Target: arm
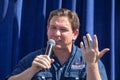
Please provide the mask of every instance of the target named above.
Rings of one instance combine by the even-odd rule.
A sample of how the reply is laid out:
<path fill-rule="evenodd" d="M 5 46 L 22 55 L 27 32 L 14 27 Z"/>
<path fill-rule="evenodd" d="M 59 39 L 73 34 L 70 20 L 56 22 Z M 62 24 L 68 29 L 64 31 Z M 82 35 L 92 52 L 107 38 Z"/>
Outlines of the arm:
<path fill-rule="evenodd" d="M 37 71 L 38 73 L 38 70 L 32 69 L 31 67 L 27 69 L 23 72 L 17 75 L 12 76 L 7 80 L 31 80 L 33 76 Z"/>
<path fill-rule="evenodd" d="M 92 64 L 87 64 L 86 68 L 87 74 L 87 80 L 101 80 L 100 73 L 99 75 L 98 63 L 94 63 Z"/>
<path fill-rule="evenodd" d="M 82 51 L 82 55 L 86 63 L 86 68 L 87 76 L 87 80 L 101 80 L 101 78 L 98 67 L 98 59 L 102 57 L 107 51 L 110 51 L 108 50 L 110 49 L 106 48 L 101 51 L 98 50 L 98 42 L 97 37 L 98 36 L 94 35 L 94 43 L 92 40 L 89 34 L 85 35 L 87 36 L 83 36 L 84 45 L 82 41 L 80 44 Z"/>
<path fill-rule="evenodd" d="M 51 66 L 50 67 L 51 63 L 55 60 L 49 58 L 47 55 L 40 55 L 38 56 L 33 60 L 32 64 L 33 65 L 21 73 L 10 77 L 8 80 L 31 80 L 35 73 L 36 74 L 38 71 L 50 68 Z"/>

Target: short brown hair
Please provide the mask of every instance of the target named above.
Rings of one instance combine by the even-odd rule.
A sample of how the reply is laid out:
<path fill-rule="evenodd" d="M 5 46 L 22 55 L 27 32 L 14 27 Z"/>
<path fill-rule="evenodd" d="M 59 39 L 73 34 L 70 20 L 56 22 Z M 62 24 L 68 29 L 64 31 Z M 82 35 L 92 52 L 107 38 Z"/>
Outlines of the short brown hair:
<path fill-rule="evenodd" d="M 48 23 L 47 21 L 48 25 L 49 25 L 51 18 L 55 16 L 67 16 L 69 18 L 70 24 L 71 22 L 73 32 L 77 29 L 79 29 L 80 23 L 78 16 L 76 13 L 70 10 L 64 8 L 60 8 L 62 9 L 59 9 L 51 11 L 48 19 Z"/>

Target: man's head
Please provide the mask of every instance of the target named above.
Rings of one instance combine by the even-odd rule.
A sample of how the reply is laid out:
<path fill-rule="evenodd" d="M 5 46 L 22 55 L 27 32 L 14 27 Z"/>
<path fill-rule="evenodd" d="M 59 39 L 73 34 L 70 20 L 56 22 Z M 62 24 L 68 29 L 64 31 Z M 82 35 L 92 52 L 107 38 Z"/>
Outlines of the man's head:
<path fill-rule="evenodd" d="M 79 29 L 80 25 L 80 22 L 78 17 L 76 13 L 70 10 L 62 8 L 62 9 L 53 10 L 50 14 L 48 20 L 47 24 L 49 28 L 49 24 L 52 17 L 57 16 L 59 17 L 64 16 L 68 17 L 69 21 L 71 24 L 73 32 L 77 29 Z"/>
<path fill-rule="evenodd" d="M 48 39 L 54 39 L 56 43 L 56 44 L 55 48 L 60 49 L 68 49 L 70 50 L 73 43 L 76 39 L 79 33 L 79 21 L 78 17 L 76 13 L 67 9 L 57 9 L 59 10 L 55 10 L 51 12 L 48 20 L 48 32 L 47 30 Z"/>

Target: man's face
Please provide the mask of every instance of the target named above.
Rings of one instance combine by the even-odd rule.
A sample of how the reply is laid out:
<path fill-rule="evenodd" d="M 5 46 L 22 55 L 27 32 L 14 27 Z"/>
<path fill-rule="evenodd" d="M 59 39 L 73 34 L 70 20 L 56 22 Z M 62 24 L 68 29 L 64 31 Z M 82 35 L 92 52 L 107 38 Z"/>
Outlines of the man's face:
<path fill-rule="evenodd" d="M 72 30 L 72 27 L 70 22 L 69 21 L 67 17 L 61 16 L 63 17 L 54 16 L 50 21 L 48 28 L 48 33 L 47 31 L 48 39 L 54 39 L 56 43 L 55 48 L 60 48 L 58 49 L 62 48 L 60 49 L 70 47 L 72 44 L 74 39 L 75 40 L 77 38 L 78 34 L 78 30 L 77 29 L 74 33 Z"/>

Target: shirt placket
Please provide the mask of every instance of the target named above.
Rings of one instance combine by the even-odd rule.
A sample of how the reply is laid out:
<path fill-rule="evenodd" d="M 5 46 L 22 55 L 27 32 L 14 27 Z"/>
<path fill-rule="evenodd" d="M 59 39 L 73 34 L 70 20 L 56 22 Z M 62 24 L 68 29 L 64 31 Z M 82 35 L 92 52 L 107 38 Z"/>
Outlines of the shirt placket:
<path fill-rule="evenodd" d="M 56 71 L 56 80 L 61 80 L 61 76 L 63 75 L 61 75 L 63 72 L 63 68 L 62 67 Z"/>

